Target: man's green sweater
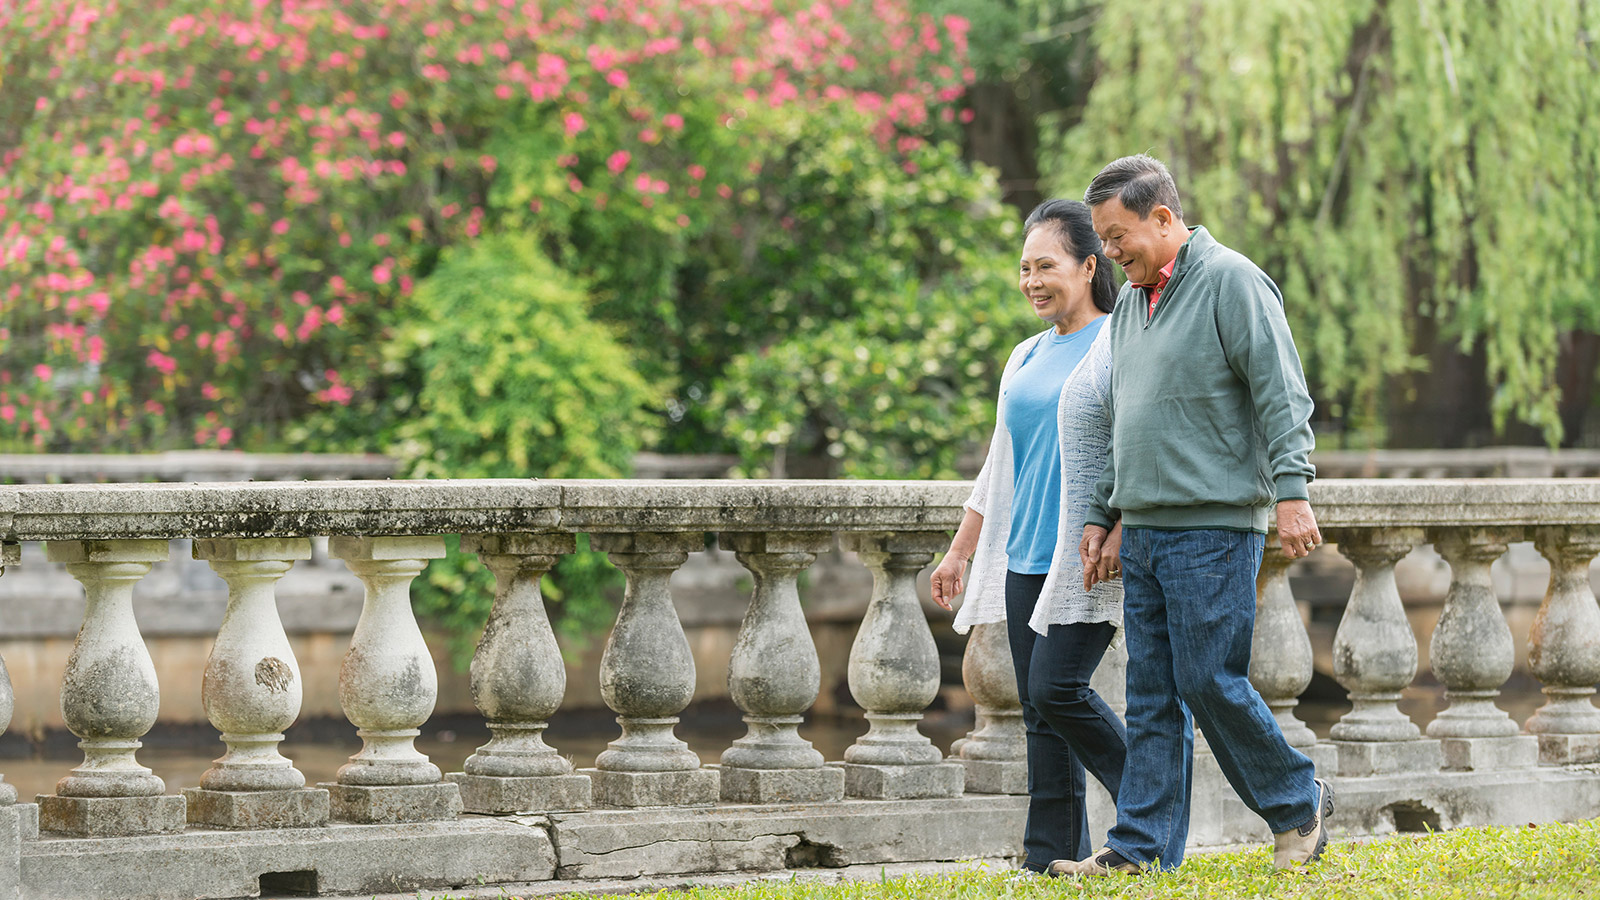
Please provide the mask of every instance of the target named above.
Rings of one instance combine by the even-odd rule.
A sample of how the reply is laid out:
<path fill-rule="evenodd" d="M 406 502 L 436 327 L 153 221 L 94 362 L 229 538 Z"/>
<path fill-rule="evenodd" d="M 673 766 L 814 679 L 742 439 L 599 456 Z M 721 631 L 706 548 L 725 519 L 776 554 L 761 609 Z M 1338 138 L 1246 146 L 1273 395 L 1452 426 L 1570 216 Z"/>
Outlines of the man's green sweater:
<path fill-rule="evenodd" d="M 1170 529 L 1213 528 L 1266 532 L 1268 508 L 1281 499 L 1308 499 L 1306 485 L 1315 475 L 1308 456 L 1315 443 L 1309 424 L 1312 405 L 1276 284 L 1243 255 L 1222 246 L 1202 227 L 1192 229 L 1152 316 L 1143 289 L 1125 284 L 1108 323 L 1113 361 L 1111 392 L 1113 433 L 1107 466 L 1096 488 L 1086 522 L 1109 528 L 1119 515 L 1125 526 Z"/>

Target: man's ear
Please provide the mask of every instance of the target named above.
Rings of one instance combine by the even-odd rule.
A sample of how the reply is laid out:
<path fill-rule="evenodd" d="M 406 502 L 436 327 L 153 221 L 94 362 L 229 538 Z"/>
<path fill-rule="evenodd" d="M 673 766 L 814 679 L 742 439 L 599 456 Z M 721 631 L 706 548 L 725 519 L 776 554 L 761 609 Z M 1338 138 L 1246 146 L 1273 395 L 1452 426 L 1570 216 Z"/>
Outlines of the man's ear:
<path fill-rule="evenodd" d="M 1170 208 L 1164 205 L 1158 205 L 1151 211 L 1151 215 L 1155 218 L 1158 225 L 1165 227 L 1171 226 L 1175 220 L 1175 216 Z"/>

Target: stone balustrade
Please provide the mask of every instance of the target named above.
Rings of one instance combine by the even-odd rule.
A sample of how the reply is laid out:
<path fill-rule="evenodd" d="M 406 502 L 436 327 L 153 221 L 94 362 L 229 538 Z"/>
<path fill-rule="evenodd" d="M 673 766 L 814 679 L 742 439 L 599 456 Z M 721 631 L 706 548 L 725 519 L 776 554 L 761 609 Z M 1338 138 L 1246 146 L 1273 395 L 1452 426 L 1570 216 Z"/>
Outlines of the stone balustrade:
<path fill-rule="evenodd" d="M 38 804 L 18 803 L 0 781 L 0 896 L 235 897 L 278 889 L 344 893 L 452 885 L 1015 855 L 1027 784 L 1022 729 L 1003 626 L 974 629 L 962 670 L 979 720 L 946 754 L 917 729 L 940 687 L 938 656 L 915 580 L 945 546 L 970 486 L 958 482 L 468 481 L 26 486 L 0 489 L 0 568 L 17 565 L 17 542 L 38 541 L 82 583 L 88 606 L 60 691 L 63 713 L 85 756 Z M 1600 548 L 1600 480 L 1318 481 L 1311 495 L 1325 534 L 1358 571 L 1334 644 L 1334 673 L 1353 705 L 1321 742 L 1294 712 L 1312 676 L 1311 645 L 1290 585 L 1294 564 L 1270 553 L 1259 576 L 1253 679 L 1292 743 L 1310 753 L 1341 794 L 1337 826 L 1353 832 L 1600 816 L 1600 711 L 1591 700 L 1600 677 L 1600 610 L 1586 575 Z M 230 600 L 203 676 L 204 710 L 221 735 L 221 755 L 196 785 L 166 785 L 136 759 L 161 694 L 132 606 L 133 585 L 181 538 L 227 582 Z M 311 554 L 309 538 L 324 538 L 365 587 L 365 601 L 338 680 L 340 704 L 364 743 L 331 783 L 309 785 L 279 743 L 298 714 L 304 685 L 272 597 L 278 579 Z M 444 552 L 443 536 L 454 535 L 496 575 L 497 595 L 471 668 L 472 693 L 492 735 L 457 773 L 444 773 L 413 745 L 436 702 L 436 672 L 408 600 L 411 582 Z M 617 715 L 618 737 L 588 765 L 565 758 L 542 737 L 566 690 L 563 665 L 538 583 L 582 533 L 624 573 L 627 589 L 600 666 L 600 694 Z M 689 747 L 674 730 L 694 696 L 695 664 L 669 588 L 671 574 L 713 539 L 751 573 L 754 590 L 730 660 L 729 689 L 748 731 L 728 747 Z M 874 589 L 849 657 L 848 686 L 869 727 L 839 760 L 826 760 L 799 733 L 818 694 L 820 663 L 801 610 L 803 573 L 836 540 L 871 570 Z M 1426 541 L 1453 571 L 1443 613 L 1428 640 L 1432 673 L 1449 705 L 1424 731 L 1400 708 L 1401 693 L 1418 680 L 1418 643 L 1395 591 L 1394 563 Z M 1530 635 L 1512 634 L 1488 579 L 1489 564 L 1519 540 L 1533 540 L 1552 566 L 1549 588 Z M 1256 840 L 1261 830 L 1206 772 L 1202 748 L 1196 782 L 1196 841 Z M 1522 639 L 1549 701 L 1524 724 L 1494 704 Z M 11 716 L 11 683 L 0 664 L 0 725 Z"/>

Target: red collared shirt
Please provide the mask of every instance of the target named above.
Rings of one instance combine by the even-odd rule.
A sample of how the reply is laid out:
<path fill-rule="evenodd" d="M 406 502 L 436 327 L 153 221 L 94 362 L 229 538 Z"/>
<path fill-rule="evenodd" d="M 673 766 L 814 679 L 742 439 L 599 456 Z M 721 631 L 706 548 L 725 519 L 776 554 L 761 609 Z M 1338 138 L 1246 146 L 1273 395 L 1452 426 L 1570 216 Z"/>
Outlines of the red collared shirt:
<path fill-rule="evenodd" d="M 1168 282 L 1176 264 L 1176 256 L 1159 270 L 1159 277 L 1157 282 L 1153 284 L 1143 284 L 1135 283 L 1135 286 L 1146 291 L 1149 296 L 1148 316 L 1152 317 L 1161 294 Z"/>

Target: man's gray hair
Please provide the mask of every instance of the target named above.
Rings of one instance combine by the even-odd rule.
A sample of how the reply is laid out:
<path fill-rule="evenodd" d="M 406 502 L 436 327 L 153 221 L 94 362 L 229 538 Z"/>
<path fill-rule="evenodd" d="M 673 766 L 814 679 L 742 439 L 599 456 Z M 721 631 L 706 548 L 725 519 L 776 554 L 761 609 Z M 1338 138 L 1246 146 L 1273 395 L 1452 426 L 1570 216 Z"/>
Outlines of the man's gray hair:
<path fill-rule="evenodd" d="M 1156 159 L 1143 153 L 1120 158 L 1106 165 L 1093 179 L 1085 192 L 1084 201 L 1089 207 L 1096 207 L 1115 197 L 1129 210 L 1144 220 L 1156 206 L 1167 206 L 1177 219 L 1183 219 L 1183 214 L 1174 180 L 1165 165 Z"/>

